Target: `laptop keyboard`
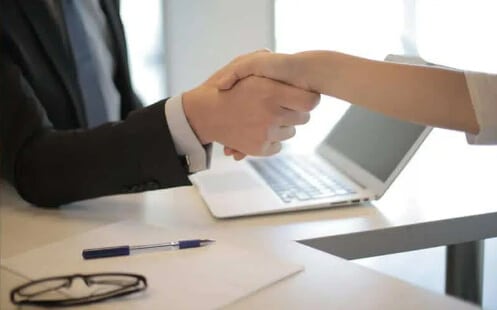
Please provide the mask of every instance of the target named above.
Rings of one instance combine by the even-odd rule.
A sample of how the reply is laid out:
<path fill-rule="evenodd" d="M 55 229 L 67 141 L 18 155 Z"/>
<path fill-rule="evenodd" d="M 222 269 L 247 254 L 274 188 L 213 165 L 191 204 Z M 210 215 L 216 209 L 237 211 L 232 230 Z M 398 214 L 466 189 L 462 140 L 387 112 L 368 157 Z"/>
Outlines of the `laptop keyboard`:
<path fill-rule="evenodd" d="M 280 155 L 267 158 L 255 159 L 249 159 L 248 162 L 253 167 L 269 186 L 280 198 L 283 202 L 288 203 L 298 201 L 305 201 L 315 199 L 319 199 L 354 193 L 353 189 L 336 180 L 329 172 L 330 168 L 318 162 L 310 160 L 306 156 L 290 155 Z"/>

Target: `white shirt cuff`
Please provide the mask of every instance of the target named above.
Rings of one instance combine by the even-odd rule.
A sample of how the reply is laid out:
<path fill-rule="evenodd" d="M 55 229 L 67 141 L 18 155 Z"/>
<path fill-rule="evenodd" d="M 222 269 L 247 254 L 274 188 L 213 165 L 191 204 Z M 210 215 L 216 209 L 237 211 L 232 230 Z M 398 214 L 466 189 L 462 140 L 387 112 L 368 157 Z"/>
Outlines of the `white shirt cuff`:
<path fill-rule="evenodd" d="M 469 92 L 474 110 L 480 129 L 479 133 L 475 135 L 467 133 L 467 141 L 471 144 L 497 144 L 497 75 L 466 71 L 465 73 L 466 81 Z"/>
<path fill-rule="evenodd" d="M 205 146 L 202 145 L 191 127 L 185 115 L 182 103 L 182 95 L 178 96 L 175 96 L 166 101 L 165 106 L 165 113 L 166 119 L 174 144 L 176 151 L 179 155 L 184 155 L 188 164 L 190 173 L 201 171 L 209 168 L 212 151 L 212 144 Z"/>

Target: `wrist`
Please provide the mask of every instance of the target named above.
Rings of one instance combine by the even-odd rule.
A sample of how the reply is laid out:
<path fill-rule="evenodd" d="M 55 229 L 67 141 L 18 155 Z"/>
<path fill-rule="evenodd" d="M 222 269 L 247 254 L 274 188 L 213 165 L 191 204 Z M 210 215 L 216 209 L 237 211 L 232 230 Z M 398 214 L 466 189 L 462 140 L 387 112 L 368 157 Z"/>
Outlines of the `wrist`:
<path fill-rule="evenodd" d="M 210 125 L 210 115 L 214 115 L 210 112 L 211 107 L 207 95 L 210 90 L 205 87 L 201 86 L 184 93 L 182 99 L 183 109 L 188 122 L 202 145 L 205 145 L 213 142 L 214 140 L 212 133 L 212 129 Z"/>
<path fill-rule="evenodd" d="M 291 84 L 305 90 L 312 91 L 316 91 L 316 86 L 313 81 L 314 74 L 316 74 L 314 66 L 314 54 L 310 52 L 302 52 L 294 54 L 285 55 L 284 61 L 284 65 L 287 67 L 289 72 L 288 75 L 292 77 L 293 82 Z"/>
<path fill-rule="evenodd" d="M 333 91 L 337 82 L 339 82 L 341 71 L 343 66 L 340 60 L 340 53 L 333 51 L 326 51 L 318 50 L 316 51 L 309 51 L 298 53 L 294 55 L 296 57 L 295 61 L 296 70 L 300 71 L 300 78 L 306 86 L 306 89 L 317 93 L 321 93 L 334 96 Z"/>

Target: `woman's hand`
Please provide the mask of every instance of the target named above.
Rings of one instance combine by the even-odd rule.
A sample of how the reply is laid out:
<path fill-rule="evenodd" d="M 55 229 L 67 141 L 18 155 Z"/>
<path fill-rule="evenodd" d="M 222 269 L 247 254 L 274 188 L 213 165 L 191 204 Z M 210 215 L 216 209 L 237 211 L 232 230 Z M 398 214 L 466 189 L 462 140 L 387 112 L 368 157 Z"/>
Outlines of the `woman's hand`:
<path fill-rule="evenodd" d="M 223 71 L 218 77 L 217 85 L 220 90 L 225 90 L 229 89 L 239 81 L 249 76 L 256 76 L 268 78 L 275 80 L 306 90 L 312 91 L 303 77 L 305 75 L 303 71 L 306 67 L 300 65 L 300 58 L 301 54 L 289 54 L 273 53 L 268 50 L 260 50 L 239 57 L 233 60 Z"/>

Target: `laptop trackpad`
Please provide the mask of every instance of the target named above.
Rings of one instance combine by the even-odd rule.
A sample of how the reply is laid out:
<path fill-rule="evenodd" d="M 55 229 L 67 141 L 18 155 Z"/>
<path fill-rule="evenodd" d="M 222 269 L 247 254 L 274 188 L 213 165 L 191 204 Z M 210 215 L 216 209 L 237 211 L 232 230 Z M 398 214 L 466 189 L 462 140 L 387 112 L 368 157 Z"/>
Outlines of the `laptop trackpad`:
<path fill-rule="evenodd" d="M 256 176 L 243 165 L 240 165 L 231 169 L 222 169 L 217 171 L 211 170 L 206 171 L 195 174 L 190 177 L 192 181 L 200 191 L 203 198 L 211 212 L 214 216 L 220 218 L 262 213 L 281 208 L 282 203 L 279 199 L 269 188 L 264 181 L 260 179 Z"/>
<path fill-rule="evenodd" d="M 228 171 L 217 173 L 212 173 L 209 177 L 209 182 L 202 182 L 202 190 L 213 194 L 216 193 L 224 193 L 234 191 L 234 192 L 243 191 L 260 187 L 261 185 L 257 180 L 246 171 L 240 170 L 234 171 Z"/>

